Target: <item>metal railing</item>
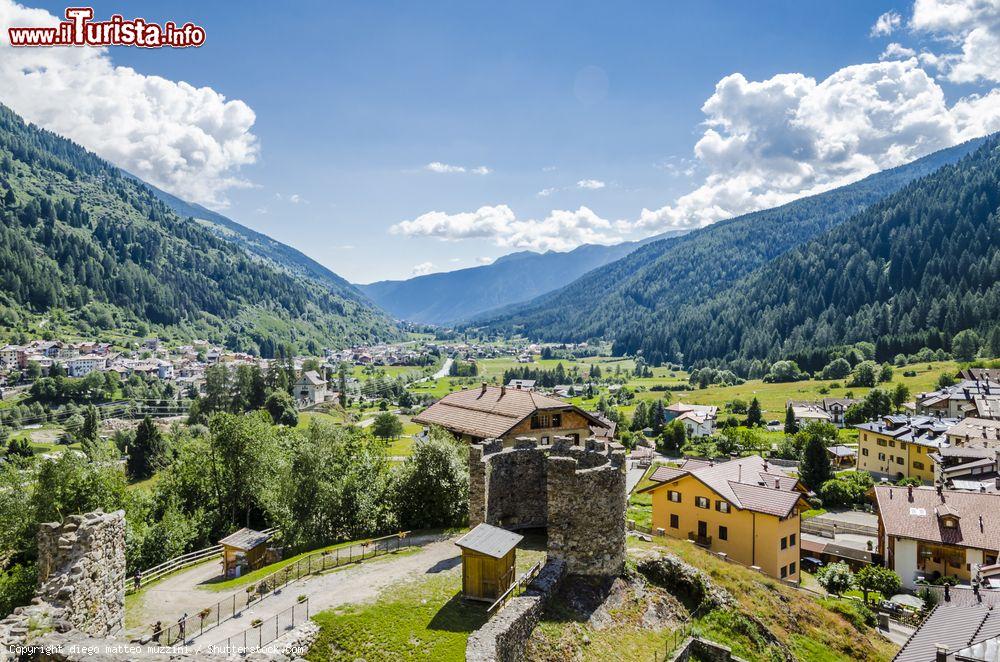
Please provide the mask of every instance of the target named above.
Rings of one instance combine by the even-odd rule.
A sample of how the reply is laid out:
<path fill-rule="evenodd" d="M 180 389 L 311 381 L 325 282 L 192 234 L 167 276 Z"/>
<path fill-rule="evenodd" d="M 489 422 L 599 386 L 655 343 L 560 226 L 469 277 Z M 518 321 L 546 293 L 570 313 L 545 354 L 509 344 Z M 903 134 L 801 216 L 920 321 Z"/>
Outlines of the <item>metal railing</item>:
<path fill-rule="evenodd" d="M 256 621 L 248 628 L 236 635 L 231 636 L 212 645 L 208 651 L 239 655 L 257 650 L 273 642 L 281 636 L 310 618 L 309 599 L 305 598 L 266 620 Z"/>
<path fill-rule="evenodd" d="M 243 589 L 193 615 L 179 618 L 177 622 L 159 626 L 155 624 L 150 627 L 150 634 L 147 640 L 164 645 L 171 645 L 198 637 L 239 614 L 250 605 L 261 601 L 302 577 L 323 572 L 340 566 L 362 561 L 395 552 L 402 548 L 411 547 L 410 532 L 406 531 L 383 537 L 354 543 L 333 549 L 314 552 L 247 585 Z"/>
<path fill-rule="evenodd" d="M 532 580 L 537 576 L 540 571 L 542 566 L 542 561 L 537 562 L 519 578 L 488 608 L 487 613 L 491 615 L 504 606 L 512 598 L 523 593 Z"/>

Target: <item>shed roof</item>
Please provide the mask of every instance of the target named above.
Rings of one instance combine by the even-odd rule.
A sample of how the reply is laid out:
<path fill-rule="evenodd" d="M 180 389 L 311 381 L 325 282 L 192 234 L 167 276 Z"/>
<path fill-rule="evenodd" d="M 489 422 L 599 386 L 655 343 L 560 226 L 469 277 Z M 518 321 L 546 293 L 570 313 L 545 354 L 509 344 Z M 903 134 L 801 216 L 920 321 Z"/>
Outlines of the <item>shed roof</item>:
<path fill-rule="evenodd" d="M 511 551 L 523 540 L 523 536 L 482 522 L 455 543 L 461 548 L 480 553 L 495 558 L 501 558 Z"/>
<path fill-rule="evenodd" d="M 248 528 L 242 528 L 219 541 L 219 544 L 245 551 L 252 549 L 270 540 L 272 534 L 270 533 L 256 531 Z"/>

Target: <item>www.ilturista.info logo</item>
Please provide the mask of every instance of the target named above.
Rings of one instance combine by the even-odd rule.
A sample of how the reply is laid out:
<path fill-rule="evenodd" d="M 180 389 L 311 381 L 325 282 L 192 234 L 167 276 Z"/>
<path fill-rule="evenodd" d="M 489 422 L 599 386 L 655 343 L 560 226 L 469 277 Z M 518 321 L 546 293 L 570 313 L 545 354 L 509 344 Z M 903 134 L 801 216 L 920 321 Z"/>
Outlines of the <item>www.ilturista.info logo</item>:
<path fill-rule="evenodd" d="M 198 47 L 205 43 L 206 35 L 204 28 L 189 22 L 179 27 L 173 22 L 167 22 L 161 26 L 141 18 L 126 20 L 120 15 L 114 15 L 107 21 L 92 21 L 94 13 L 91 7 L 70 7 L 65 10 L 66 21 L 61 21 L 56 27 L 8 27 L 8 35 L 12 46 L 22 47 L 77 46 L 133 46 L 147 48 L 175 48 Z"/>

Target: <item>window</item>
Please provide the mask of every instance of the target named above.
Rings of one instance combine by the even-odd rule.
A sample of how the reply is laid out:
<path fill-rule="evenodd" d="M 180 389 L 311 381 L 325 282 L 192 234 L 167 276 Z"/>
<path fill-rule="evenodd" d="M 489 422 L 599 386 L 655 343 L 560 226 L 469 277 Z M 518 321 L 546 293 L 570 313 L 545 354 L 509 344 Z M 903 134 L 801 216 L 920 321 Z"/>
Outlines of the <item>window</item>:
<path fill-rule="evenodd" d="M 676 514 L 670 514 L 670 528 L 676 529 L 679 528 L 679 516 Z"/>
<path fill-rule="evenodd" d="M 728 527 L 719 525 L 719 530 L 719 536 L 718 536 L 720 540 L 728 540 Z"/>
<path fill-rule="evenodd" d="M 783 565 L 780 569 L 780 577 L 784 580 L 787 576 L 787 568 Z"/>
<path fill-rule="evenodd" d="M 550 441 L 548 436 L 543 436 L 542 435 L 541 440 L 542 445 L 547 445 L 551 442 Z"/>
<path fill-rule="evenodd" d="M 531 429 L 538 429 L 545 428 L 549 427 L 549 416 L 546 414 L 536 414 L 531 416 L 530 425 Z"/>
<path fill-rule="evenodd" d="M 887 443 L 886 440 L 882 439 L 878 439 L 877 442 L 878 445 L 884 447 L 888 444 Z"/>
<path fill-rule="evenodd" d="M 727 501 L 717 500 L 716 503 L 716 510 L 722 513 L 730 513 L 730 505 Z"/>
<path fill-rule="evenodd" d="M 866 448 L 862 448 L 862 455 L 864 456 L 868 456 L 869 454 L 869 450 Z"/>
<path fill-rule="evenodd" d="M 907 447 L 907 446 L 906 442 L 900 442 L 900 448 L 901 450 L 905 450 Z"/>
<path fill-rule="evenodd" d="M 561 427 L 561 414 L 557 413 L 552 415 L 551 420 L 551 426 L 556 428 Z"/>
<path fill-rule="evenodd" d="M 698 496 L 695 500 L 695 505 L 699 508 L 706 509 L 710 509 L 710 500 L 705 497 Z"/>
<path fill-rule="evenodd" d="M 886 457 L 885 453 L 880 453 L 878 454 L 878 458 L 880 461 L 884 461 L 886 458 Z"/>
<path fill-rule="evenodd" d="M 923 462 L 918 461 L 914 461 L 913 463 L 913 467 L 914 469 L 923 470 L 924 466 Z"/>
<path fill-rule="evenodd" d="M 889 447 L 891 447 L 895 448 L 895 442 L 894 440 L 890 440 L 889 443 Z"/>
<path fill-rule="evenodd" d="M 788 565 L 788 571 L 789 575 L 794 575 L 796 572 L 796 564 L 797 563 L 793 562 Z"/>
<path fill-rule="evenodd" d="M 668 500 L 672 502 L 679 503 L 683 500 L 680 492 L 671 490 L 668 493 Z"/>
<path fill-rule="evenodd" d="M 788 545 L 788 541 L 786 537 L 782 537 L 780 540 L 780 547 L 782 550 L 786 549 Z"/>
<path fill-rule="evenodd" d="M 895 459 L 897 464 L 902 465 L 904 464 L 904 458 L 902 457 L 896 457 Z"/>
<path fill-rule="evenodd" d="M 791 534 L 789 537 L 789 546 L 793 548 L 796 544 L 796 534 Z"/>

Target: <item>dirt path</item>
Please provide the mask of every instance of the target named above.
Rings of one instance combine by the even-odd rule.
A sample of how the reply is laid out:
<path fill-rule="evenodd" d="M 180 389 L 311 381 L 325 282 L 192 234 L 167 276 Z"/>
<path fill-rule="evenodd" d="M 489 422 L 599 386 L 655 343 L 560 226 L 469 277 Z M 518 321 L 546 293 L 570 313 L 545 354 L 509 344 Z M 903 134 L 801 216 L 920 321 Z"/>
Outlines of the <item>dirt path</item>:
<path fill-rule="evenodd" d="M 134 604 L 129 604 L 127 608 L 126 631 L 129 635 L 135 635 L 149 628 L 152 623 L 161 620 L 165 623 L 173 623 L 183 613 L 195 613 L 230 594 L 198 590 L 196 587 L 222 575 L 221 557 L 206 562 L 170 576 L 144 590 Z"/>
<path fill-rule="evenodd" d="M 211 646 L 231 636 L 238 635 L 248 628 L 254 619 L 266 620 L 296 604 L 299 595 L 309 596 L 309 611 L 314 614 L 338 605 L 366 601 L 376 598 L 380 591 L 390 585 L 409 578 L 446 571 L 460 564 L 460 552 L 454 543 L 459 535 L 426 543 L 419 551 L 381 557 L 319 575 L 305 577 L 283 588 L 281 592 L 251 606 L 238 617 L 225 622 L 220 626 L 188 643 L 195 649 Z"/>

